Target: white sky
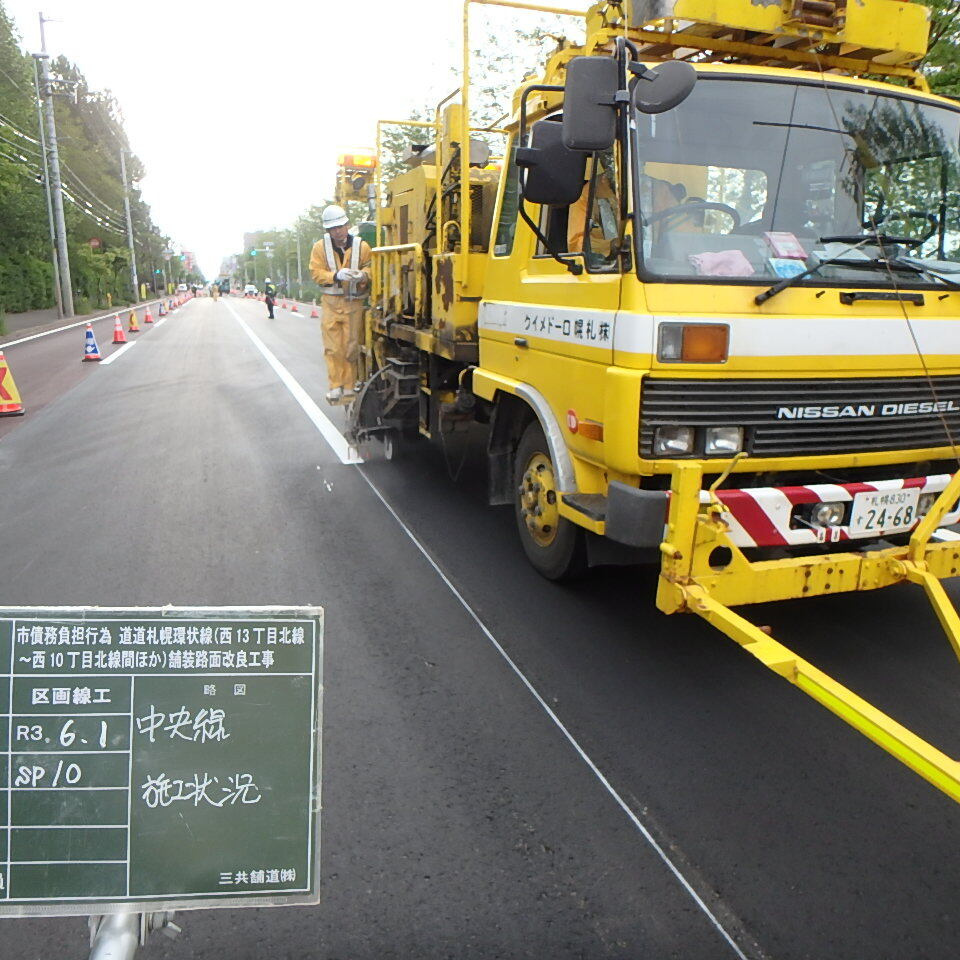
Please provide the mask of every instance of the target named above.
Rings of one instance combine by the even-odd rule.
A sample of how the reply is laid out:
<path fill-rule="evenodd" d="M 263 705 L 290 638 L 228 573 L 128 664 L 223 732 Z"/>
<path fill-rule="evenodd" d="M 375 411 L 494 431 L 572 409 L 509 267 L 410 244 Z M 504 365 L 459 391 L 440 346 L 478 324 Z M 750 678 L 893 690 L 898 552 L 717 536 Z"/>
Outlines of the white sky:
<path fill-rule="evenodd" d="M 456 86 L 449 69 L 460 60 L 462 0 L 259 0 L 166 0 L 156 4 L 139 0 L 2 0 L 29 51 L 39 50 L 38 10 L 64 21 L 46 25 L 48 51 L 76 62 L 93 89 L 111 89 L 121 104 L 131 145 L 147 169 L 141 187 L 157 224 L 181 247 L 195 251 L 207 277 L 217 274 L 222 256 L 241 250 L 243 231 L 288 226 L 301 211 L 332 193 L 336 156 L 342 151 L 374 144 L 377 118 L 406 117 L 410 110 L 436 101 Z M 478 37 L 488 23 L 508 35 L 511 25 L 533 24 L 532 14 L 474 6 L 470 18 Z M 586 9 L 589 0 L 564 0 L 563 6 Z M 171 114 L 173 103 L 188 104 Z"/>

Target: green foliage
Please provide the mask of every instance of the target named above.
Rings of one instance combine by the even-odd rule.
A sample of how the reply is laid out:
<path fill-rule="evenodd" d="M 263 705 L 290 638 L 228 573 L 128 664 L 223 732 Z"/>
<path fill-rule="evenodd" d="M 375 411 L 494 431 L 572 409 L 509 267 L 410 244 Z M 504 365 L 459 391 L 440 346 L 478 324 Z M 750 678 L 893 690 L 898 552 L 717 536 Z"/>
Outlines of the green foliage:
<path fill-rule="evenodd" d="M 931 45 L 929 53 L 922 63 L 922 68 L 934 92 L 945 96 L 960 97 L 960 4 L 955 0 L 925 0 L 932 10 Z"/>
<path fill-rule="evenodd" d="M 106 305 L 108 293 L 115 302 L 127 302 L 135 297 L 130 284 L 119 151 L 127 145 L 117 103 L 109 92 L 91 91 L 79 69 L 61 57 L 51 64 L 52 77 L 70 82 L 77 95 L 56 97 L 55 110 L 65 192 L 65 213 L 72 280 L 77 310 L 80 299 L 93 307 Z M 43 185 L 34 85 L 34 60 L 21 52 L 14 27 L 0 0 L 0 308 L 17 311 L 49 307 L 55 303 L 47 210 Z M 169 244 L 151 220 L 149 208 L 141 199 L 135 184 L 143 175 L 143 166 L 136 157 L 128 154 L 128 175 L 132 180 L 131 207 L 139 272 L 149 281 L 162 261 L 161 250 Z M 90 240 L 100 240 L 97 249 L 91 248 Z"/>

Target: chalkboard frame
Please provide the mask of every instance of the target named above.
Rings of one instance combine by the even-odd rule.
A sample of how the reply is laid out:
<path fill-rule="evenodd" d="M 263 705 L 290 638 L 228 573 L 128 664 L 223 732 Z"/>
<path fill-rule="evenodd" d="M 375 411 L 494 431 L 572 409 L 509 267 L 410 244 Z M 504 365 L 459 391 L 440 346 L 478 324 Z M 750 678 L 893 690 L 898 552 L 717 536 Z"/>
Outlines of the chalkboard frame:
<path fill-rule="evenodd" d="M 310 621 L 313 625 L 311 668 L 311 705 L 312 769 L 310 777 L 309 842 L 311 848 L 307 852 L 310 874 L 307 888 L 295 891 L 253 892 L 238 894 L 231 890 L 220 893 L 207 892 L 202 894 L 89 898 L 82 901 L 52 898 L 29 900 L 5 900 L 0 893 L 0 919 L 17 917 L 97 915 L 119 913 L 275 906 L 314 905 L 320 901 L 320 863 L 321 847 L 324 612 L 321 605 L 199 606 L 166 605 L 155 607 L 46 606 L 42 607 L 0 606 L 0 625 L 12 620 L 54 620 L 80 624 L 90 621 L 117 620 L 134 621 Z M 0 710 L 0 716 L 12 724 L 9 708 L 5 704 Z M 6 751 L 0 751 L 13 764 L 12 737 Z M 6 792 L 10 805 L 10 789 L 0 783 L 0 793 Z M 0 664 L 0 674 L 8 676 L 6 664 Z M 13 684 L 11 679 L 9 698 L 13 701 Z M 14 783 L 11 770 L 9 784 Z M 131 703 L 131 731 L 133 710 Z"/>

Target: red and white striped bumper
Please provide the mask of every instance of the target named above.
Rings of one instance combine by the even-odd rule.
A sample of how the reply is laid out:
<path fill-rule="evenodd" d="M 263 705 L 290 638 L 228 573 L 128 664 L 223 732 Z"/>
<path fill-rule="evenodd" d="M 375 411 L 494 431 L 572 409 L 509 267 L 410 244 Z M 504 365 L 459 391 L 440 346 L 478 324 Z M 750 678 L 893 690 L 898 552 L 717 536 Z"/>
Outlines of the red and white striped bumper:
<path fill-rule="evenodd" d="M 863 492 L 882 492 L 916 488 L 922 493 L 941 493 L 952 477 L 948 474 L 933 476 L 884 481 L 724 490 L 717 491 L 717 497 L 727 510 L 722 515 L 729 527 L 729 535 L 734 544 L 741 547 L 768 546 L 795 546 L 875 538 L 883 532 L 859 532 L 842 525 L 824 527 L 810 526 L 801 522 L 795 528 L 790 525 L 795 506 L 821 502 L 852 501 L 855 494 Z M 941 525 L 948 526 L 960 522 L 960 508 L 944 517 Z M 701 491 L 701 502 L 709 502 L 709 493 Z"/>

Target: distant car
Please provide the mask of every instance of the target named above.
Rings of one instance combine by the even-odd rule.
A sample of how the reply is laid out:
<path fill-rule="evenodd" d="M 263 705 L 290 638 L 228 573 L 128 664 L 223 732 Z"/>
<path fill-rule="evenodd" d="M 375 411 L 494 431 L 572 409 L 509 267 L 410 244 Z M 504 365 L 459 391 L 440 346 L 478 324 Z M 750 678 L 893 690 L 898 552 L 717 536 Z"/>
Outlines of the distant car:
<path fill-rule="evenodd" d="M 243 295 L 246 297 L 256 297 L 259 292 L 257 288 L 254 284 L 249 283 L 244 286 L 243 291 Z"/>

